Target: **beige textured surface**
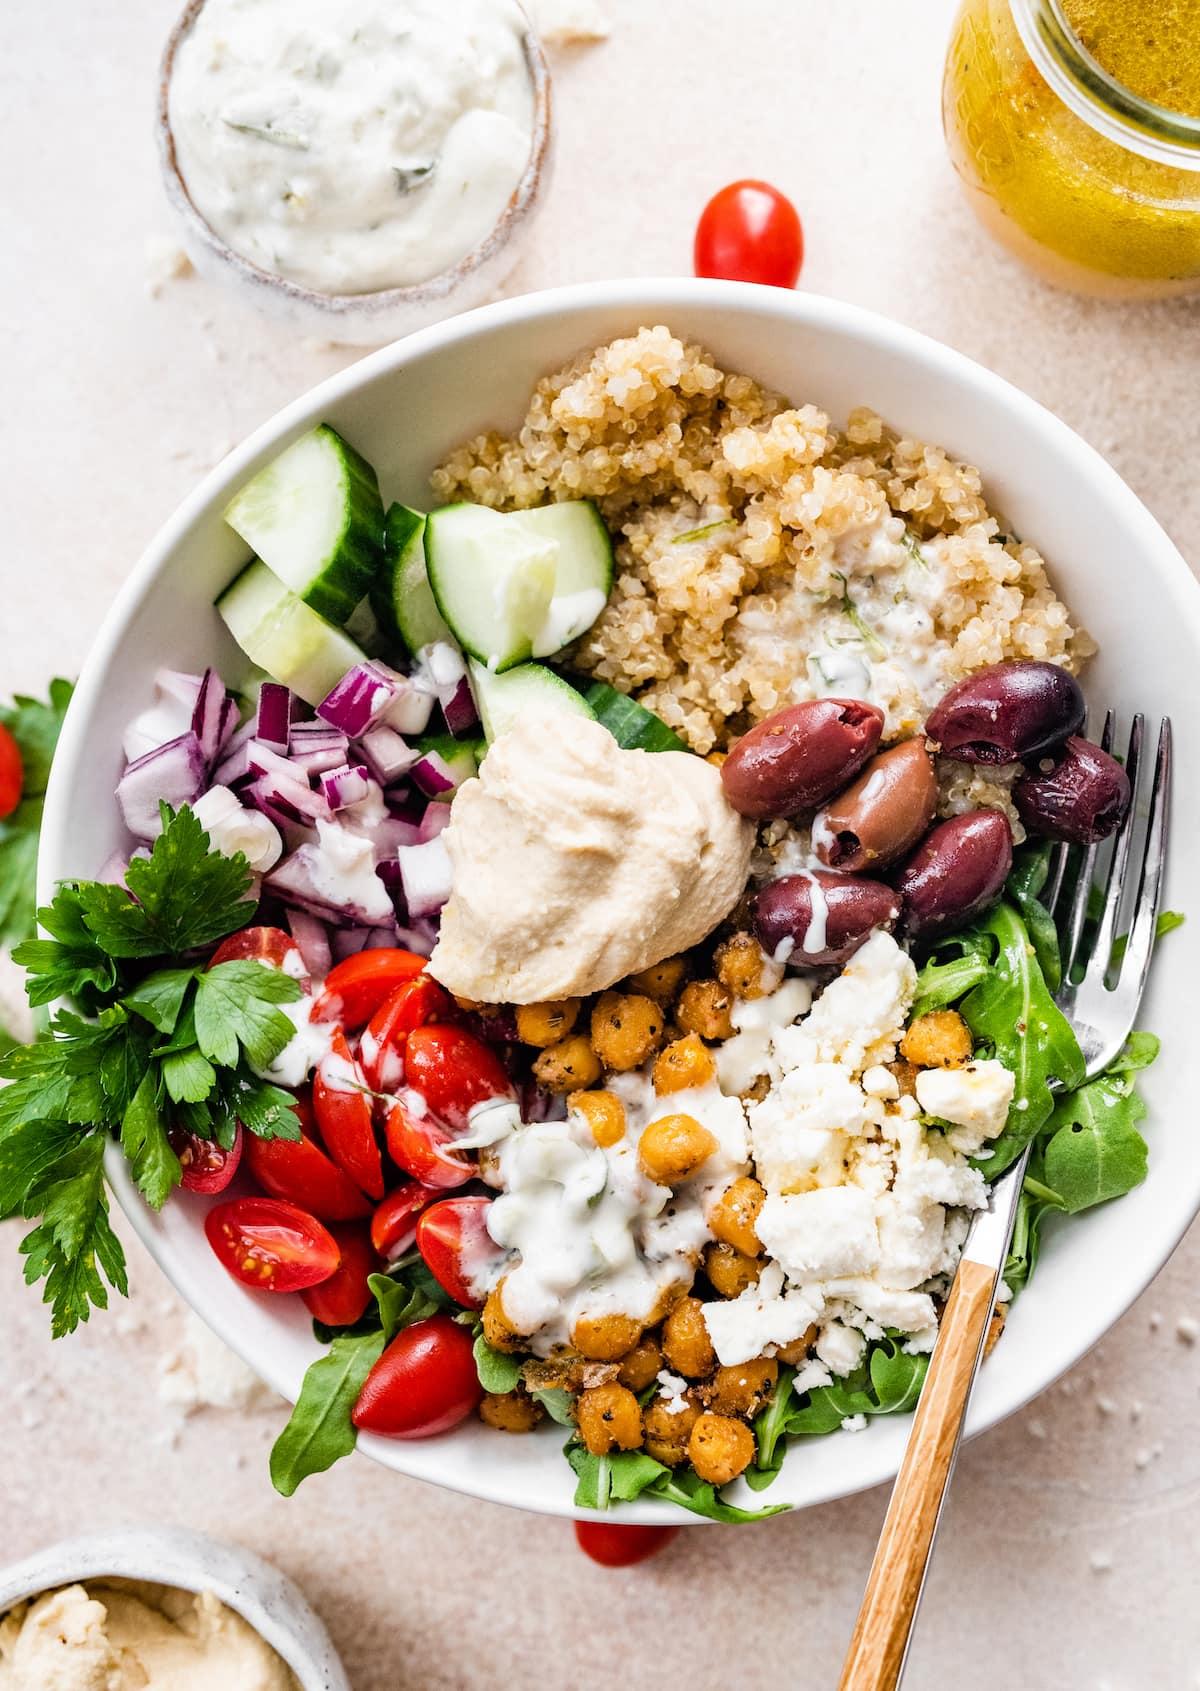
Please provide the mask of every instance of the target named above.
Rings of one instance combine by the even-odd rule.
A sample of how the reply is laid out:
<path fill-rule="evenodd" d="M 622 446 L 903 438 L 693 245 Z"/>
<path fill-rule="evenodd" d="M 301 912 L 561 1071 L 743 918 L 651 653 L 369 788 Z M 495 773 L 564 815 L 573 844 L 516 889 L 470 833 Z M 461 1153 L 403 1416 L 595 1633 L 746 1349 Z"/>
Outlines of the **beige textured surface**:
<path fill-rule="evenodd" d="M 0 1547 L 7 1558 L 86 1525 L 154 1517 L 234 1535 L 274 1558 L 305 1585 L 339 1640 L 357 1691 L 488 1687 L 522 1680 L 589 1691 L 619 1676 L 630 1690 L 787 1686 L 816 1691 L 833 1684 L 886 1500 L 881 1491 L 758 1528 L 696 1531 L 647 1569 L 608 1575 L 576 1555 L 569 1527 L 438 1493 L 353 1461 L 285 1503 L 270 1492 L 264 1461 L 276 1418 L 206 1410 L 177 1433 L 155 1390 L 156 1365 L 177 1330 L 181 1307 L 138 1249 L 135 1303 L 52 1348 L 40 1306 L 19 1287 L 14 1231 L 0 1235 L 4 1449 L 0 1467 Z M 1194 559 L 1200 557 L 1200 482 L 1196 475 L 1197 306 L 1091 306 L 1045 290 L 987 244 L 957 200 L 941 146 L 936 95 L 948 0 L 611 0 L 612 41 L 557 60 L 561 137 L 557 181 L 540 233 L 512 286 L 688 268 L 693 214 L 711 189 L 739 174 L 767 174 L 795 196 L 807 223 L 806 286 L 875 306 L 965 349 L 1047 402 L 1109 456 Z M 3 9 L 0 52 L 8 74 L 0 117 L 0 342 L 5 500 L 3 689 L 41 685 L 51 668 L 73 673 L 113 592 L 141 547 L 199 475 L 240 435 L 349 356 L 295 344 L 195 278 L 146 294 L 144 239 L 167 231 L 149 132 L 154 63 L 174 10 L 169 0 L 46 0 Z M 1200 1311 L 1200 1234 L 1194 1231 L 1162 1276 L 1096 1352 L 1037 1404 L 964 1452 L 911 1666 L 913 1687 L 1002 1691 L 1200 1687 L 1193 1545 L 1200 1502 L 1200 1347 L 1176 1335 L 1177 1320 Z"/>

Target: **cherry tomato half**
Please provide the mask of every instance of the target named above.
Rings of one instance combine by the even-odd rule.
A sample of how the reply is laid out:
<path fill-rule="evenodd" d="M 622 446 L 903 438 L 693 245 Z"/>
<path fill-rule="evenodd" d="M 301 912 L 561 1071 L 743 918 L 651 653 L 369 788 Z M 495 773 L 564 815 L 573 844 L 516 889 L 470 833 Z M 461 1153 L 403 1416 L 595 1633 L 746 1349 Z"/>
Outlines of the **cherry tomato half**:
<path fill-rule="evenodd" d="M 280 1293 L 302 1290 L 329 1278 L 338 1268 L 340 1257 L 337 1243 L 321 1222 L 295 1204 L 271 1198 L 243 1197 L 216 1204 L 205 1217 L 205 1232 L 209 1242 L 225 1269 L 241 1283 L 258 1290 Z"/>
<path fill-rule="evenodd" d="M 24 781 L 24 770 L 21 752 L 13 735 L 7 727 L 0 725 L 0 821 L 9 816 L 17 809 L 22 797 Z"/>
<path fill-rule="evenodd" d="M 318 1064 L 314 1078 L 312 1100 L 315 1117 L 325 1147 L 331 1157 L 361 1189 L 375 1199 L 381 1199 L 385 1190 L 382 1160 L 374 1132 L 371 1099 L 358 1066 L 351 1054 L 344 1033 L 339 1029 L 333 1034 L 331 1053 Z"/>
<path fill-rule="evenodd" d="M 245 1159 L 250 1175 L 271 1196 L 296 1203 L 324 1221 L 344 1221 L 367 1217 L 371 1212 L 371 1203 L 345 1172 L 324 1152 L 303 1125 L 300 1140 L 263 1140 L 251 1134 L 246 1142 Z"/>
<path fill-rule="evenodd" d="M 473 1355 L 473 1343 L 469 1330 L 446 1315 L 439 1315 L 411 1324 L 397 1335 L 370 1371 L 352 1412 L 353 1424 L 361 1430 L 395 1438 L 412 1439 L 436 1435 L 458 1424 L 477 1406 L 482 1396 Z"/>
<path fill-rule="evenodd" d="M 706 205 L 697 224 L 694 247 L 694 269 L 698 276 L 753 282 L 787 288 L 794 287 L 800 275 L 804 252 L 803 230 L 793 202 L 768 183 L 756 180 L 741 180 L 723 187 Z"/>
<path fill-rule="evenodd" d="M 630 1566 L 650 1558 L 662 1549 L 677 1535 L 679 1528 L 670 1526 L 630 1526 L 588 1521 L 576 1521 L 575 1534 L 580 1548 L 593 1560 L 603 1566 L 612 1568 Z"/>
<path fill-rule="evenodd" d="M 207 967 L 235 960 L 256 960 L 277 968 L 283 968 L 290 956 L 294 959 L 290 965 L 299 979 L 306 974 L 299 963 L 300 953 L 293 938 L 281 929 L 267 926 L 246 928 L 230 936 L 216 949 Z"/>
<path fill-rule="evenodd" d="M 239 1122 L 232 1147 L 227 1151 L 212 1140 L 201 1137 L 182 1127 L 172 1128 L 169 1133 L 170 1142 L 180 1161 L 182 1171 L 180 1183 L 184 1190 L 206 1194 L 215 1194 L 224 1190 L 231 1184 L 242 1158 L 245 1138 L 242 1126 Z"/>
<path fill-rule="evenodd" d="M 417 1248 L 433 1276 L 450 1296 L 464 1308 L 481 1309 L 485 1300 L 476 1294 L 472 1284 L 491 1261 L 500 1261 L 506 1254 L 487 1233 L 486 1219 L 492 1200 L 486 1197 L 465 1196 L 441 1200 L 421 1214 L 416 1230 Z"/>
<path fill-rule="evenodd" d="M 385 1197 L 377 1208 L 371 1222 L 371 1238 L 375 1248 L 384 1259 L 390 1261 L 404 1254 L 414 1244 L 417 1219 L 421 1212 L 442 1195 L 438 1188 L 411 1180 Z"/>
<path fill-rule="evenodd" d="M 354 1031 L 365 1025 L 392 993 L 423 970 L 428 959 L 400 948 L 379 948 L 363 951 L 345 958 L 329 972 L 313 1013 L 313 1021 L 338 1021 L 347 1031 Z"/>
<path fill-rule="evenodd" d="M 394 1092 L 404 1080 L 404 1056 L 409 1036 L 417 1028 L 429 1022 L 445 1022 L 455 1015 L 455 1006 L 449 994 L 429 975 L 422 974 L 401 985 L 384 1002 L 372 1017 L 362 1036 L 360 1054 L 364 1074 L 373 1091 Z"/>
<path fill-rule="evenodd" d="M 367 1229 L 362 1222 L 332 1224 L 329 1230 L 340 1252 L 340 1265 L 329 1278 L 301 1292 L 301 1298 L 313 1318 L 329 1327 L 351 1326 L 361 1318 L 373 1300 L 367 1277 L 379 1270 L 382 1265 L 371 1243 Z"/>
<path fill-rule="evenodd" d="M 398 1099 L 389 1108 L 384 1124 L 387 1147 L 393 1161 L 416 1181 L 442 1190 L 463 1185 L 476 1175 L 475 1157 L 466 1155 L 460 1158 L 449 1154 L 455 1136 L 429 1114 L 418 1114 L 407 1101 Z"/>
<path fill-rule="evenodd" d="M 435 1024 L 418 1027 L 409 1035 L 405 1051 L 405 1079 L 407 1086 L 421 1094 L 435 1118 L 460 1134 L 467 1128 L 471 1109 L 493 1098 L 515 1099 L 515 1090 L 498 1056 L 490 1047 L 464 1029 L 452 1025 Z"/>

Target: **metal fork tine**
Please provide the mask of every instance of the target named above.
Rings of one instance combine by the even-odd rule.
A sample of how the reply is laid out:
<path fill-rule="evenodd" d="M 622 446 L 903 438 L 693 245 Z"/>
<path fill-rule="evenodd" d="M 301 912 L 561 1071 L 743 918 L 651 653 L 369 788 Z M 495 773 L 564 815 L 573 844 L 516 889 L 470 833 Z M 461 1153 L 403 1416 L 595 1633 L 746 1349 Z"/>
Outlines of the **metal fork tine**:
<path fill-rule="evenodd" d="M 1064 980 L 1069 980 L 1075 966 L 1086 921 L 1089 898 L 1099 844 L 1094 843 L 1085 848 L 1066 921 L 1066 936 L 1062 954 L 1062 967 Z M 1115 717 L 1111 710 L 1106 713 L 1105 723 L 1100 742 L 1103 749 L 1107 751 L 1111 749 Z"/>
<path fill-rule="evenodd" d="M 1116 840 L 1110 868 L 1104 908 L 1088 970 L 1103 976 L 1108 971 L 1121 908 L 1127 869 L 1135 827 L 1135 813 L 1145 717 L 1139 712 L 1133 718 L 1125 766 L 1131 789 L 1131 800 L 1128 813 Z"/>
<path fill-rule="evenodd" d="M 1163 719 L 1160 729 L 1150 803 L 1149 820 L 1135 910 L 1118 982 L 1121 998 L 1135 1003 L 1140 1000 L 1154 945 L 1169 831 L 1170 789 L 1172 754 L 1172 733 L 1170 719 Z"/>
<path fill-rule="evenodd" d="M 1042 900 L 1046 908 L 1053 913 L 1061 894 L 1069 856 L 1069 847 L 1064 841 L 1053 846 L 1050 857 L 1047 880 Z"/>

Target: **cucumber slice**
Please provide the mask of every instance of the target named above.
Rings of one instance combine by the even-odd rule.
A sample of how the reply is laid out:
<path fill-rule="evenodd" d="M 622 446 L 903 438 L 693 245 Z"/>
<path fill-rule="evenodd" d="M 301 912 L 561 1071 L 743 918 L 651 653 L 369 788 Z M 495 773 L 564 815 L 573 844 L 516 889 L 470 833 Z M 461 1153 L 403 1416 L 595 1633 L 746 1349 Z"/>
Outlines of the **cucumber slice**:
<path fill-rule="evenodd" d="M 388 510 L 385 528 L 385 556 L 383 568 L 372 589 L 372 603 L 381 624 L 400 639 L 414 656 L 425 646 L 437 642 L 453 642 L 453 636 L 437 608 L 427 576 L 424 546 L 426 516 L 396 502 Z"/>
<path fill-rule="evenodd" d="M 510 514 L 509 520 L 532 535 L 555 539 L 558 549 L 554 594 L 548 615 L 532 640 L 533 657 L 551 656 L 580 636 L 599 617 L 611 594 L 613 575 L 613 550 L 608 531 L 596 506 L 591 501 L 566 501 Z"/>
<path fill-rule="evenodd" d="M 216 607 L 237 643 L 253 663 L 316 707 L 353 666 L 364 661 L 364 654 L 356 644 L 284 586 L 262 561 L 254 560 L 216 600 Z"/>
<path fill-rule="evenodd" d="M 689 751 L 687 744 L 657 716 L 635 701 L 602 682 L 595 682 L 587 688 L 584 696 L 596 719 L 610 731 L 623 749 L 640 749 L 650 752 Z"/>
<path fill-rule="evenodd" d="M 515 667 L 503 673 L 496 673 L 473 660 L 469 664 L 470 680 L 488 745 L 512 727 L 522 715 L 529 711 L 554 711 L 591 719 L 593 712 L 581 694 L 553 671 L 541 665 L 530 663 Z"/>
<path fill-rule="evenodd" d="M 345 623 L 376 577 L 382 560 L 384 517 L 375 471 L 334 429 L 324 424 L 298 440 L 250 480 L 226 507 L 224 518 L 286 586 L 317 613 L 340 625 Z"/>
<path fill-rule="evenodd" d="M 424 755 L 434 753 L 441 759 L 455 783 L 454 789 L 433 796 L 435 800 L 450 802 L 459 786 L 476 774 L 486 752 L 487 744 L 483 739 L 470 740 L 460 739 L 448 734 L 435 734 L 416 737 L 411 743 Z"/>
<path fill-rule="evenodd" d="M 559 547 L 556 540 L 513 523 L 510 517 L 482 506 L 460 503 L 431 513 L 426 522 L 424 546 L 428 577 L 437 608 L 457 640 L 472 657 L 499 674 L 531 657 L 533 635 L 546 619 L 554 592 Z"/>

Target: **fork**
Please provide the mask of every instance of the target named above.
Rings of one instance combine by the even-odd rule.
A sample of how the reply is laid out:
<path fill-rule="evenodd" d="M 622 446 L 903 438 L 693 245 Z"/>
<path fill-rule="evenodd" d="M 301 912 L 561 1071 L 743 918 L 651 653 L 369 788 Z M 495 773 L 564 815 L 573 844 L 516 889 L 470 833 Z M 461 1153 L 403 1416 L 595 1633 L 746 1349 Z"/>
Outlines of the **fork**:
<path fill-rule="evenodd" d="M 976 1213 L 966 1239 L 890 1502 L 839 1684 L 839 1691 L 892 1691 L 900 1682 L 968 1407 L 994 1308 L 996 1291 L 1009 1249 L 1029 1148 L 995 1181 L 988 1208 Z M 1114 840 L 1102 886 L 1103 907 L 1093 934 L 1089 929 L 1089 905 L 1100 847 L 1084 847 L 1073 882 L 1067 874 L 1071 848 L 1057 846 L 1042 898 L 1056 920 L 1062 946 L 1062 982 L 1055 999 L 1080 1040 L 1089 1081 L 1114 1060 L 1134 1026 L 1154 947 L 1168 835 L 1172 744 L 1170 719 L 1161 722 L 1145 826 L 1135 869 L 1133 855 L 1139 780 L 1143 758 L 1144 717 L 1133 718 L 1125 764 L 1132 795 L 1128 813 Z M 1115 950 L 1120 918 L 1135 871 L 1137 886 L 1125 950 Z M 1110 751 L 1115 718 L 1108 712 L 1100 744 Z"/>

